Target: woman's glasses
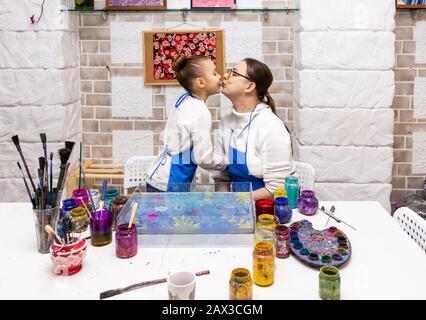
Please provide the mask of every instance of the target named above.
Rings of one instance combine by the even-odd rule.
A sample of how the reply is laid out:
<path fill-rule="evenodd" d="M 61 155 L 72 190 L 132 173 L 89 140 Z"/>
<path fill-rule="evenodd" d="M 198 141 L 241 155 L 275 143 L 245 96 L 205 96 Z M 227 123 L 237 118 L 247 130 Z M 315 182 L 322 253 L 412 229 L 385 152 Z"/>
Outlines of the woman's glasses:
<path fill-rule="evenodd" d="M 231 76 L 231 75 L 236 76 L 240 76 L 250 81 L 253 81 L 248 77 L 246 76 L 241 74 L 233 69 L 228 69 L 227 71 L 227 75 L 229 79 Z"/>

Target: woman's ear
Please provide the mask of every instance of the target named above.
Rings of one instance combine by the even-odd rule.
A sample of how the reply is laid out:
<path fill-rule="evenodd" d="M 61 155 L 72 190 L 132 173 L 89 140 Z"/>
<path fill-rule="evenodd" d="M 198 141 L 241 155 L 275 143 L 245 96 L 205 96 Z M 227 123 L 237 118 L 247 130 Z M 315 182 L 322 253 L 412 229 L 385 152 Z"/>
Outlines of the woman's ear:
<path fill-rule="evenodd" d="M 244 91 L 245 93 L 249 93 L 253 92 L 256 88 L 256 84 L 254 82 L 250 82 Z"/>
<path fill-rule="evenodd" d="M 196 87 L 202 89 L 206 86 L 206 82 L 204 78 L 200 77 L 198 78 L 196 78 L 195 83 Z"/>

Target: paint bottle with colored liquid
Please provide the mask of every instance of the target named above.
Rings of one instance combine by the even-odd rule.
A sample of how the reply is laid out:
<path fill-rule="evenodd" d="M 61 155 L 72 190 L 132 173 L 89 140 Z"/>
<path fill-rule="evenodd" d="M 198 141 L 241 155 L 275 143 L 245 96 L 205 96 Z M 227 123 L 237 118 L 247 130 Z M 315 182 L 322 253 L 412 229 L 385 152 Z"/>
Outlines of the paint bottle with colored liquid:
<path fill-rule="evenodd" d="M 231 275 L 229 282 L 229 300 L 252 300 L 252 292 L 253 282 L 249 270 L 244 268 L 237 268 L 232 270 Z"/>
<path fill-rule="evenodd" d="M 299 182 L 298 177 L 294 176 L 286 176 L 285 179 L 285 187 L 287 195 L 288 201 L 292 209 L 293 209 L 297 208 L 297 204 L 299 195 Z"/>
<path fill-rule="evenodd" d="M 339 271 L 336 267 L 330 266 L 325 266 L 320 269 L 319 278 L 319 294 L 322 300 L 340 300 L 340 276 Z"/>
<path fill-rule="evenodd" d="M 94 246 L 104 246 L 110 244 L 112 241 L 112 231 L 113 219 L 112 212 L 108 210 L 105 209 L 101 210 L 95 211 L 90 221 L 91 243 Z"/>
<path fill-rule="evenodd" d="M 274 193 L 274 199 L 278 198 L 279 197 L 285 197 L 286 199 L 287 195 L 286 190 L 281 188 L 277 189 Z"/>
<path fill-rule="evenodd" d="M 259 242 L 255 244 L 253 255 L 253 280 L 256 285 L 261 286 L 267 286 L 272 285 L 274 281 L 275 271 L 275 257 L 273 251 L 273 245 L 269 242 Z"/>
<path fill-rule="evenodd" d="M 287 226 L 283 225 L 278 225 L 276 228 L 275 237 L 276 257 L 281 259 L 288 258 L 290 254 L 290 251 L 288 243 L 290 236 L 289 228 Z"/>
<path fill-rule="evenodd" d="M 116 247 L 116 256 L 123 259 L 132 257 L 136 255 L 138 250 L 138 239 L 137 228 L 134 223 L 129 230 L 127 222 L 126 224 L 122 224 L 117 227 L 115 235 Z"/>

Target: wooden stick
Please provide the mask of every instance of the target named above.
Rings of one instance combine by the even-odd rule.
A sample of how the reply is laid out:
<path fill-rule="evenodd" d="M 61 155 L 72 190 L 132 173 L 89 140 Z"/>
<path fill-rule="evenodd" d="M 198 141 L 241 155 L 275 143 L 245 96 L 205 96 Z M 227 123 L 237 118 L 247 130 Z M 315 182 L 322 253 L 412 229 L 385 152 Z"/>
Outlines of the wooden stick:
<path fill-rule="evenodd" d="M 83 199 L 83 197 L 80 197 L 80 199 L 84 206 L 90 218 L 91 219 L 93 220 L 92 216 Z M 96 210 L 95 208 L 94 210 Z"/>
<path fill-rule="evenodd" d="M 133 204 L 132 211 L 130 219 L 128 226 L 128 229 L 131 229 L 133 222 L 133 221 L 135 217 L 138 205 L 138 203 L 136 202 Z"/>
<path fill-rule="evenodd" d="M 50 225 L 45 225 L 45 231 L 54 238 L 56 242 L 62 245 L 64 245 L 63 241 L 62 240 L 59 236 L 59 234 L 58 236 Z"/>
<path fill-rule="evenodd" d="M 104 299 L 117 295 L 133 290 L 153 285 L 167 282 L 167 278 L 160 278 L 162 279 L 157 279 L 134 284 L 124 288 L 113 289 L 100 293 L 100 300 Z M 207 270 L 195 273 L 196 276 L 208 275 L 211 272 L 208 270 Z"/>

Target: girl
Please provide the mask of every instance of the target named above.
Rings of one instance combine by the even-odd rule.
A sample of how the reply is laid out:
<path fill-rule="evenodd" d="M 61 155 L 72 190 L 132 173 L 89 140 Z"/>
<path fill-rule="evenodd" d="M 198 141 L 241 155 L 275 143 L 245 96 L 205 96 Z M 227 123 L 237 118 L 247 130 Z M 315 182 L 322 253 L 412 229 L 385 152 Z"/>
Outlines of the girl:
<path fill-rule="evenodd" d="M 148 170 L 147 192 L 171 191 L 180 192 L 189 190 L 198 165 L 205 169 L 223 170 L 225 166 L 213 164 L 213 148 L 210 135 L 211 125 L 211 115 L 205 103 L 209 96 L 221 92 L 221 77 L 216 71 L 216 65 L 206 56 L 194 56 L 188 57 L 181 55 L 172 63 L 172 69 L 176 72 L 178 82 L 187 92 L 176 101 L 175 108 L 170 112 L 167 122 L 164 135 L 164 148 L 161 154 L 157 156 Z"/>

